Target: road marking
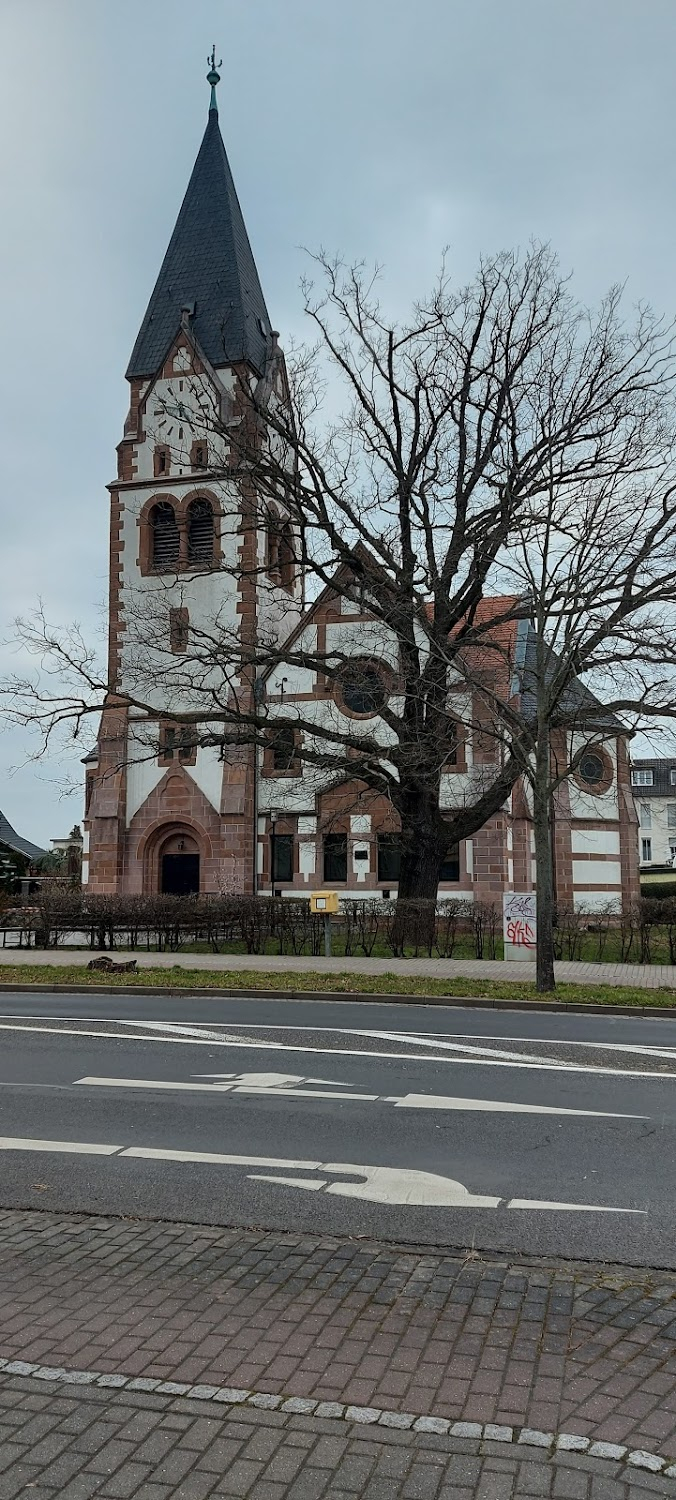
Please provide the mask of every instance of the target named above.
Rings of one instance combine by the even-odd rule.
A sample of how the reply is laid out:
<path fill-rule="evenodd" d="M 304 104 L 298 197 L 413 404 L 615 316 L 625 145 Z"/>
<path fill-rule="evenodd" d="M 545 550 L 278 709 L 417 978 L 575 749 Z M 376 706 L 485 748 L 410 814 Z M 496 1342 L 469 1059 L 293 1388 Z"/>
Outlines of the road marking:
<path fill-rule="evenodd" d="M 521 1199 L 510 1199 L 507 1205 L 508 1209 L 545 1210 L 605 1213 L 624 1212 L 641 1212 L 636 1210 L 622 1210 L 594 1205 L 587 1205 L 553 1202 L 541 1200 Z"/>
<path fill-rule="evenodd" d="M 110 1158 L 169 1162 L 197 1165 L 236 1166 L 259 1169 L 247 1174 L 249 1180 L 264 1181 L 279 1185 L 387 1205 L 459 1208 L 543 1208 L 549 1210 L 635 1214 L 646 1215 L 648 1211 L 586 1204 L 577 1205 L 520 1199 L 505 1200 L 500 1197 L 473 1194 L 458 1180 L 419 1170 L 349 1163 L 324 1163 L 165 1148 L 41 1140 L 0 1137 L 0 1150 L 92 1155 L 104 1155 Z M 321 1181 L 286 1175 L 299 1171 L 323 1174 Z M 355 1182 L 329 1182 L 325 1174 L 357 1178 Z"/>
<path fill-rule="evenodd" d="M 676 1073 L 596 1067 L 580 1064 L 559 1063 L 534 1059 L 528 1062 L 513 1062 L 500 1059 L 493 1060 L 493 1055 L 479 1057 L 471 1056 L 405 1052 L 399 1053 L 357 1049 L 330 1048 L 304 1045 L 233 1040 L 200 1041 L 194 1038 L 177 1035 L 146 1034 L 142 1033 L 121 1035 L 115 1032 L 94 1031 L 50 1026 L 29 1026 L 0 1022 L 0 1030 L 31 1034 L 43 1034 L 114 1040 L 118 1042 L 136 1041 L 197 1047 L 204 1046 L 233 1050 L 281 1050 L 297 1054 L 309 1054 L 330 1057 L 353 1057 L 363 1061 L 373 1059 L 388 1061 L 419 1061 L 452 1066 L 476 1066 L 541 1071 L 555 1071 L 571 1074 L 590 1074 L 597 1078 L 614 1077 L 661 1081 L 676 1079 Z"/>
<path fill-rule="evenodd" d="M 74 1081 L 76 1086 L 83 1086 L 138 1090 L 202 1092 L 208 1094 L 241 1094 L 249 1096 L 376 1102 L 402 1108 L 527 1114 L 620 1119 L 647 1119 L 644 1115 L 567 1108 L 516 1102 L 411 1093 L 404 1096 L 382 1096 L 349 1091 L 349 1084 L 338 1083 L 329 1091 L 305 1087 L 321 1081 L 293 1075 L 244 1073 L 239 1075 L 216 1075 L 212 1082 L 133 1079 L 99 1076 L 84 1076 Z"/>
<path fill-rule="evenodd" d="M 56 1141 L 27 1138 L 18 1138 L 0 1137 L 0 1150 L 5 1151 L 51 1152 L 60 1153 L 113 1156 L 119 1152 L 119 1147 L 104 1144 Z"/>

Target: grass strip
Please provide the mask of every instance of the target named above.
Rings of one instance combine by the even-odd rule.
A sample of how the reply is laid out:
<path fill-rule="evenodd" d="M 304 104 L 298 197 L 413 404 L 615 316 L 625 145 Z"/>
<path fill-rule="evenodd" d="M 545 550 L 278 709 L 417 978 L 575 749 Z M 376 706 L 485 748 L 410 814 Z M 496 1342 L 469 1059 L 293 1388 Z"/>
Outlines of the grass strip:
<path fill-rule="evenodd" d="M 111 974 L 88 970 L 85 966 L 17 965 L 1 964 L 0 982 L 3 986 L 28 984 L 70 986 L 84 989 L 103 984 L 128 992 L 138 988 L 206 990 L 240 989 L 254 992 L 260 990 L 381 995 L 408 994 L 413 998 L 455 996 L 510 1000 L 553 1000 L 580 1003 L 659 1008 L 676 1006 L 676 988 L 655 988 L 588 983 L 583 984 L 561 983 L 552 995 L 538 994 L 533 983 L 462 977 L 436 979 L 420 975 L 348 973 L 343 972 L 255 971 L 188 969 L 179 965 L 141 969 L 137 973 Z"/>

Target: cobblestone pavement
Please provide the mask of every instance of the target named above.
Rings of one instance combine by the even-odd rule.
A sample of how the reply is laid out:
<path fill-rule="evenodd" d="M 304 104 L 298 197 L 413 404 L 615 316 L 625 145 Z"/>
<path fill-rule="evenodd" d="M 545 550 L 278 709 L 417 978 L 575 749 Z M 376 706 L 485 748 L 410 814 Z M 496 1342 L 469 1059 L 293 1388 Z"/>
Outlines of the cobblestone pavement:
<path fill-rule="evenodd" d="M 370 974 L 420 975 L 438 979 L 457 977 L 535 981 L 535 963 L 521 961 L 424 958 L 323 957 L 313 956 L 146 953 L 119 950 L 113 955 L 116 963 L 136 959 L 139 969 L 180 967 L 192 970 L 244 972 L 339 972 Z M 605 984 L 646 988 L 676 988 L 676 966 L 563 961 L 554 964 L 558 982 Z M 65 948 L 43 950 L 0 947 L 0 979 L 3 965 L 43 965 L 59 967 L 88 962 L 91 952 Z"/>
<path fill-rule="evenodd" d="M 419 1500 L 519 1500 L 525 1497 L 550 1497 L 554 1500 L 645 1500 L 646 1495 L 674 1496 L 675 1479 L 630 1472 L 618 1463 L 574 1453 L 560 1453 L 553 1459 L 534 1448 L 506 1451 L 499 1443 L 443 1438 L 431 1434 L 356 1430 L 337 1421 L 256 1410 L 205 1414 L 201 1402 L 134 1392 L 115 1392 L 0 1376 L 0 1500 L 91 1500 L 201 1500 L 250 1496 L 254 1500 Z"/>
<path fill-rule="evenodd" d="M 571 1432 L 676 1458 L 676 1274 L 576 1264 L 421 1252 L 365 1241 L 6 1210 L 0 1212 L 0 1356 L 43 1365 L 234 1387 L 462 1420 Z"/>

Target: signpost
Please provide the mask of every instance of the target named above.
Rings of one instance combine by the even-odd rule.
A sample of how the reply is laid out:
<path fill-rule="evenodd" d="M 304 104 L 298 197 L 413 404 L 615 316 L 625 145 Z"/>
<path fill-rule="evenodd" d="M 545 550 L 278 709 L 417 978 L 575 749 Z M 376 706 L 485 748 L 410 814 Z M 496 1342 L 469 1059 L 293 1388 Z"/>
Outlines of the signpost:
<path fill-rule="evenodd" d="M 503 935 L 505 959 L 514 959 L 527 960 L 535 955 L 537 931 L 536 904 L 536 893 L 503 892 Z"/>

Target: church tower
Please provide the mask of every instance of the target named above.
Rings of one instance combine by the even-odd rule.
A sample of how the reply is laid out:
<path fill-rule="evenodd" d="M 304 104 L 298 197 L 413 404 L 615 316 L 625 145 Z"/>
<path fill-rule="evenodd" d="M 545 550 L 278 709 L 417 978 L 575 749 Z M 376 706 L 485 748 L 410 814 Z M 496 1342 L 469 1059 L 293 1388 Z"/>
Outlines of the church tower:
<path fill-rule="evenodd" d="M 228 750 L 207 741 L 218 736 L 216 720 L 199 733 L 171 718 L 234 691 L 246 695 L 251 685 L 219 676 L 217 643 L 251 643 L 263 623 L 267 634 L 289 630 L 302 610 L 302 581 L 295 565 L 292 533 L 282 507 L 263 513 L 235 440 L 238 427 L 247 420 L 247 394 L 263 392 L 283 402 L 286 390 L 283 360 L 270 321 L 219 126 L 216 90 L 219 78 L 213 53 L 207 78 L 212 92 L 207 126 L 171 239 L 128 364 L 130 406 L 118 452 L 118 477 L 110 486 L 109 693 L 95 750 L 86 760 L 84 880 L 92 893 L 252 891 L 256 880 L 255 752 L 247 747 Z"/>

